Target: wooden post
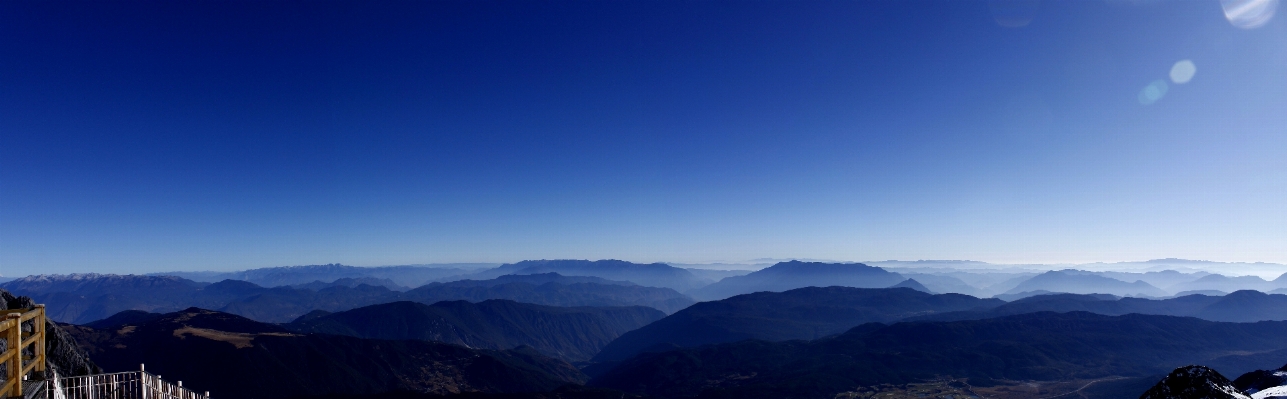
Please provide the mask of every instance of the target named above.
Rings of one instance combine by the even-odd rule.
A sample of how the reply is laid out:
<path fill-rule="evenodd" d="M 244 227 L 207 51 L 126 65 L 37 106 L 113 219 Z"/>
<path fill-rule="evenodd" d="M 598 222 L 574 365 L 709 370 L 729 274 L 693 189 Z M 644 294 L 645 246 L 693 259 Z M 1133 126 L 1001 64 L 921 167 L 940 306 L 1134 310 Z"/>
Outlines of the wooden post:
<path fill-rule="evenodd" d="M 13 326 L 8 330 L 7 339 L 8 344 L 7 350 L 14 352 L 8 365 L 8 374 L 7 378 L 12 382 L 12 390 L 10 394 L 15 397 L 21 397 L 23 392 L 21 373 L 22 368 L 21 325 L 18 321 L 21 317 L 21 313 L 10 313 L 6 315 L 6 319 L 15 321 Z"/>
<path fill-rule="evenodd" d="M 38 337 L 35 349 L 35 360 L 37 364 L 35 369 L 43 379 L 47 380 L 46 371 L 46 349 L 45 345 L 46 337 L 46 333 L 45 328 L 46 324 L 46 310 L 44 304 L 37 304 L 34 309 L 39 312 L 38 316 L 34 319 L 34 332 Z"/>

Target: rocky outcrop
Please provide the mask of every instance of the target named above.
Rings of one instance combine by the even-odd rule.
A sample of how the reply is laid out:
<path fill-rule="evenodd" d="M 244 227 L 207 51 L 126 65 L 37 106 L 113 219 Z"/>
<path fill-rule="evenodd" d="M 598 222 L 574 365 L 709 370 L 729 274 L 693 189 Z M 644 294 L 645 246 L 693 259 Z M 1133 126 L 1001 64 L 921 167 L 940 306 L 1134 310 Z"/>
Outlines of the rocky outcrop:
<path fill-rule="evenodd" d="M 102 373 L 101 369 L 89 357 L 85 351 L 78 346 L 74 338 L 58 325 L 50 320 L 46 319 L 45 329 L 46 335 L 45 345 L 47 370 L 61 376 L 75 376 Z M 15 296 L 4 290 L 0 290 L 0 310 L 15 309 L 30 309 L 36 305 L 28 296 Z M 34 326 L 29 322 L 23 326 L 24 331 L 33 331 Z M 0 348 L 7 348 L 7 341 Z"/>
<path fill-rule="evenodd" d="M 1235 387 L 1233 383 L 1217 372 L 1204 366 L 1191 365 L 1176 369 L 1143 394 L 1139 399 L 1251 399 L 1249 395 Z"/>

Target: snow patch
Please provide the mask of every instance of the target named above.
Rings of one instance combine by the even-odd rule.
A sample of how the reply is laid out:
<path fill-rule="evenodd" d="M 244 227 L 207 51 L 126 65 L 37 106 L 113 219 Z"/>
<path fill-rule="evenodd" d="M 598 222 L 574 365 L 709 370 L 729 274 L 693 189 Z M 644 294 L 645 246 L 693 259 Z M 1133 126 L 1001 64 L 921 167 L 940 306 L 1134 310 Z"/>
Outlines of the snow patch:
<path fill-rule="evenodd" d="M 1287 386 L 1277 386 L 1275 387 L 1267 388 L 1253 394 L 1251 399 L 1261 399 L 1278 398 L 1280 397 L 1287 398 Z"/>

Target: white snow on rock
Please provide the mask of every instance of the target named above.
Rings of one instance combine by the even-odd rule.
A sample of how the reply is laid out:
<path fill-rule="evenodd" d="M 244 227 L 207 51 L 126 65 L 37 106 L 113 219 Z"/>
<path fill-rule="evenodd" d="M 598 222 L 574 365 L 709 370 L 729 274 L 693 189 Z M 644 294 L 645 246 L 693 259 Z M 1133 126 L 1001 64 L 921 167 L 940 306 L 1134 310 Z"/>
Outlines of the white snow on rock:
<path fill-rule="evenodd" d="M 1252 395 L 1252 399 L 1287 398 L 1287 386 L 1277 386 L 1275 387 L 1267 388 L 1257 392 Z"/>

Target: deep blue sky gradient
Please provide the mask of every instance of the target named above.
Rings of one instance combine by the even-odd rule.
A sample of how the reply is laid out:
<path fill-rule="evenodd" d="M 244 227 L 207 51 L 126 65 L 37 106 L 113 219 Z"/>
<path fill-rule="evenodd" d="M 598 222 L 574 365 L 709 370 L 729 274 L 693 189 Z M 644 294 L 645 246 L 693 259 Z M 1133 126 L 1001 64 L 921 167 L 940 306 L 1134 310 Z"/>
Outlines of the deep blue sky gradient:
<path fill-rule="evenodd" d="M 1027 27 L 1001 27 L 987 2 L 857 1 L 296 2 L 262 1 L 0 2 L 0 275 L 82 271 L 119 272 L 239 268 L 336 262 L 361 265 L 565 258 L 698 262 L 797 257 L 855 260 L 971 259 L 998 262 L 1081 262 L 1177 258 L 1287 262 L 1287 24 L 1281 15 L 1256 30 L 1231 26 L 1217 1 L 1109 1 L 1043 2 Z M 1167 79 L 1172 64 L 1187 58 L 1198 67 L 1192 82 L 1177 84 Z M 1139 91 L 1157 79 L 1170 84 L 1164 98 L 1141 105 Z"/>

